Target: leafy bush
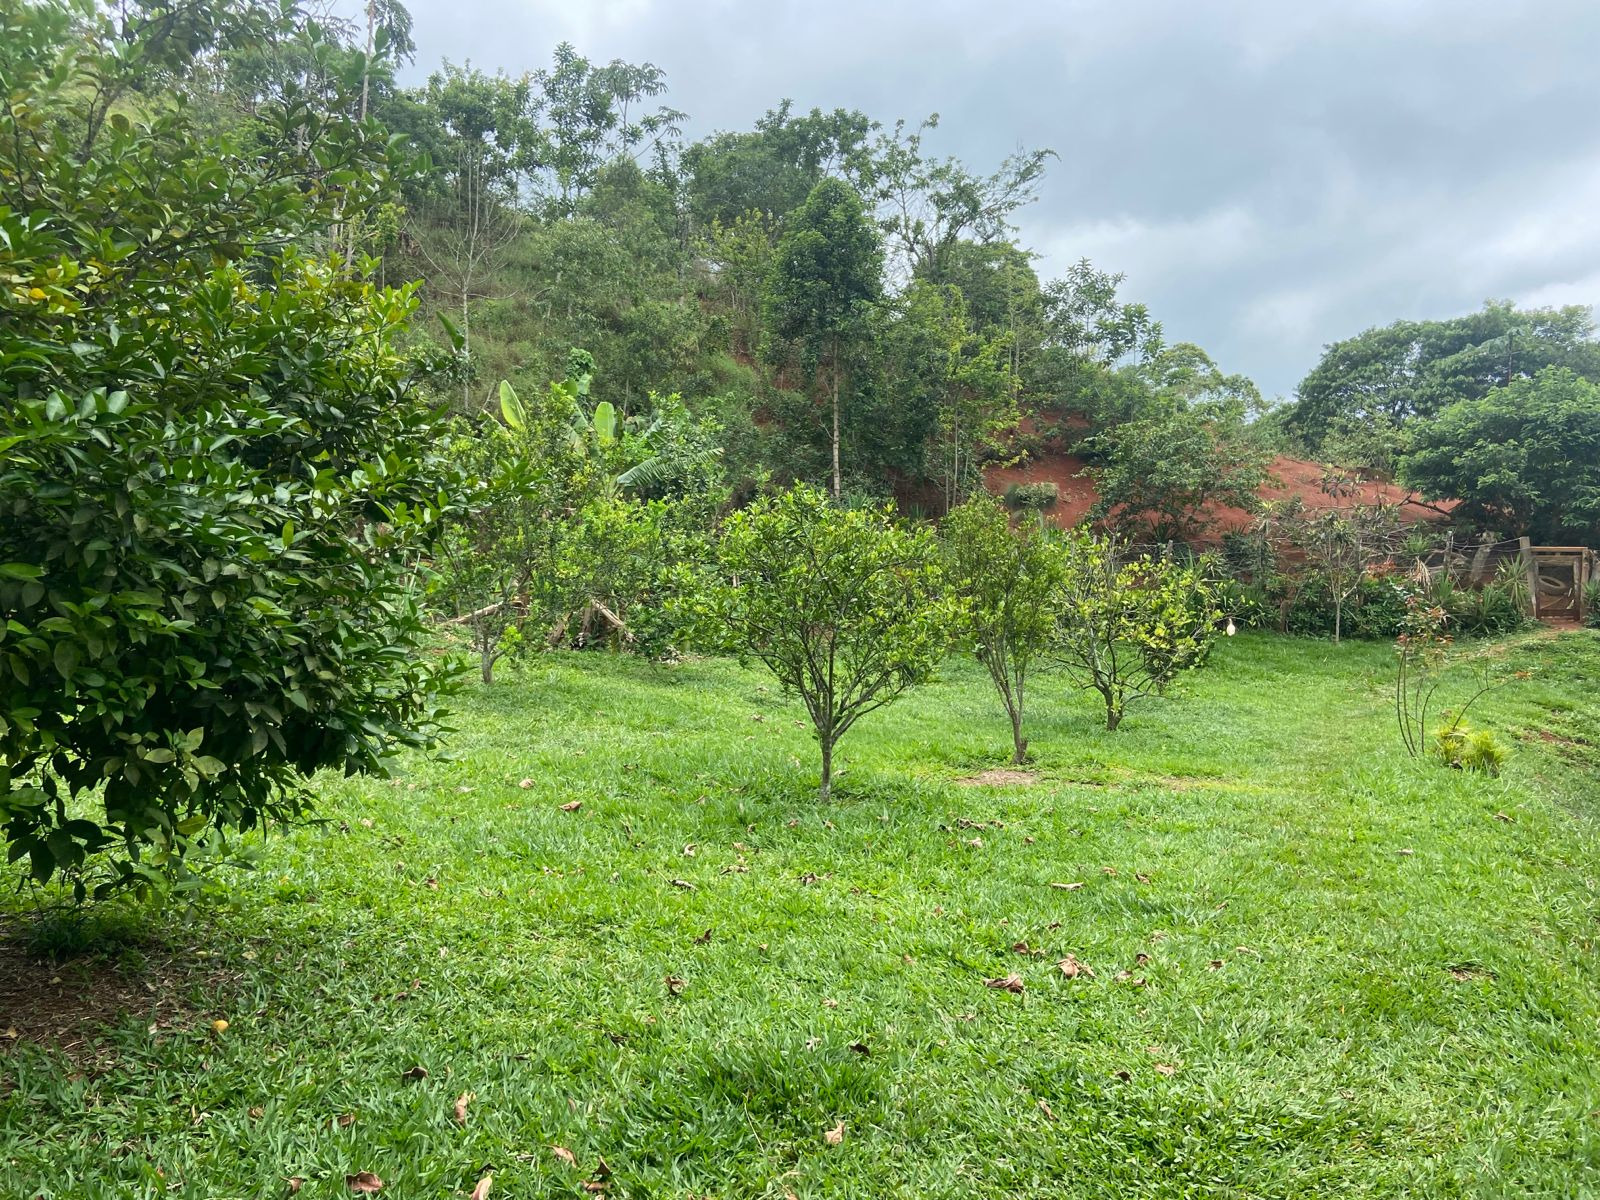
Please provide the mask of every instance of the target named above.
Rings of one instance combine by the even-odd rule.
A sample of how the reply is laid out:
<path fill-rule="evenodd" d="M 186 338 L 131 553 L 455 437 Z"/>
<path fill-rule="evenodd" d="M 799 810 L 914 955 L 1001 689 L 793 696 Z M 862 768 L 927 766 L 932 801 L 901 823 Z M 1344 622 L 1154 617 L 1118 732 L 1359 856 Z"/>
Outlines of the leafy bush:
<path fill-rule="evenodd" d="M 0 709 L 0 808 L 11 861 L 26 858 L 36 881 L 65 872 L 80 899 L 89 892 L 93 857 L 107 851 L 111 872 L 92 891 L 146 887 L 180 870 L 191 848 L 217 849 L 230 832 L 301 817 L 310 802 L 298 782 L 315 770 L 376 771 L 396 747 L 426 744 L 437 729 L 436 695 L 444 684 L 415 601 L 411 564 L 430 532 L 449 472 L 437 453 L 441 424 L 413 389 L 414 366 L 395 345 L 414 303 L 410 290 L 380 290 L 298 257 L 284 243 L 321 235 L 344 205 L 355 212 L 389 173 L 384 140 L 371 129 L 314 112 L 305 102 L 264 107 L 244 140 L 211 139 L 180 105 L 143 120 L 116 112 L 101 124 L 85 115 L 132 85 L 126 72 L 184 44 L 185 8 L 141 25 L 45 4 L 0 7 L 0 107 L 11 135 L 0 141 Z"/>
<path fill-rule="evenodd" d="M 764 662 L 785 689 L 803 699 L 821 748 L 820 800 L 829 798 L 834 746 L 861 717 L 892 702 L 908 688 L 930 678 L 962 616 L 959 607 L 945 596 L 939 548 L 932 529 L 898 525 L 889 510 L 848 510 L 835 507 L 824 493 L 804 485 L 729 517 L 717 551 L 714 581 L 692 603 L 693 626 L 701 644 Z"/>
<path fill-rule="evenodd" d="M 1014 511 L 1042 511 L 1055 507 L 1059 498 L 1059 488 L 1054 482 L 1043 481 L 1023 484 L 1012 484 L 1005 491 L 1003 501 L 1006 507 Z"/>
<path fill-rule="evenodd" d="M 1146 557 L 1120 562 L 1112 545 L 1080 530 L 1066 536 L 1062 610 L 1051 655 L 1080 687 L 1098 692 L 1106 706 L 1106 729 L 1115 731 L 1133 700 L 1163 691 L 1181 672 L 1201 665 L 1215 640 L 1220 617 L 1213 588 L 1196 569 Z"/>
<path fill-rule="evenodd" d="M 1594 580 L 1587 584 L 1585 591 L 1586 625 L 1592 628 L 1600 628 L 1600 580 Z"/>
<path fill-rule="evenodd" d="M 1446 598 L 1453 626 L 1463 637 L 1495 637 L 1515 632 L 1530 626 L 1532 607 L 1526 575 L 1519 563 L 1503 563 L 1493 578 L 1479 587 L 1451 587 Z"/>

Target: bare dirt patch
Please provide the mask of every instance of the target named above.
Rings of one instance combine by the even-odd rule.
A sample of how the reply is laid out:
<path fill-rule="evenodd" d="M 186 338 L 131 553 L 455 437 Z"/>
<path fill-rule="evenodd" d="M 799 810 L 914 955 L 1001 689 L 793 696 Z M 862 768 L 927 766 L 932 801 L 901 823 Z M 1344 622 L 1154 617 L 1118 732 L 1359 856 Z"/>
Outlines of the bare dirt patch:
<path fill-rule="evenodd" d="M 158 946 L 123 946 L 88 950 L 59 961 L 30 951 L 23 931 L 11 925 L 0 929 L 0 1056 L 24 1042 L 54 1048 L 79 1063 L 104 1056 L 100 1041 L 105 1030 L 130 1018 L 158 1030 L 201 1028 L 206 1022 L 205 997 L 218 997 L 236 981 L 231 974 L 191 953 Z"/>
<path fill-rule="evenodd" d="M 1011 769 L 989 769 L 972 776 L 959 779 L 955 782 L 963 786 L 978 787 L 1010 787 L 1031 786 L 1037 782 L 1036 776 L 1030 772 Z"/>

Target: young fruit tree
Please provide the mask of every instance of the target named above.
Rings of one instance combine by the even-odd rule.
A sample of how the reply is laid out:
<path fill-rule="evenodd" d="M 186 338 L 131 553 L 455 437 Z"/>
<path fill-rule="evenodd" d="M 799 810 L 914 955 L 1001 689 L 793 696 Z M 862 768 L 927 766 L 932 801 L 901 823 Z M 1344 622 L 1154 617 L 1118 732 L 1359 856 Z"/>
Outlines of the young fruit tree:
<path fill-rule="evenodd" d="M 1051 654 L 1080 688 L 1097 692 L 1105 703 L 1107 731 L 1117 730 L 1131 701 L 1162 692 L 1178 674 L 1201 664 L 1215 639 L 1220 615 L 1213 588 L 1193 569 L 1145 557 L 1120 561 L 1112 545 L 1080 531 L 1067 535 L 1061 614 Z"/>
<path fill-rule="evenodd" d="M 835 746 L 860 718 L 894 701 L 908 688 L 928 679 L 943 656 L 961 607 L 945 595 L 938 543 L 932 530 L 895 523 L 888 511 L 841 510 L 820 490 L 803 485 L 729 517 L 716 555 L 719 580 L 698 599 L 696 616 L 702 642 L 766 664 L 786 691 L 801 697 L 821 748 L 820 800 L 830 797 Z"/>
<path fill-rule="evenodd" d="M 0 6 L 0 123 L 13 133 L 0 146 L 0 485 L 0 819 L 10 862 L 26 861 L 34 881 L 64 876 L 78 898 L 160 882 L 181 870 L 189 851 L 224 849 L 230 833 L 301 817 L 310 802 L 301 780 L 318 770 L 376 771 L 397 747 L 427 744 L 439 727 L 436 698 L 449 675 L 429 651 L 414 580 L 453 474 L 437 452 L 441 420 L 414 387 L 417 365 L 399 346 L 414 294 L 377 288 L 286 248 L 324 238 L 341 208 L 367 202 L 394 166 L 381 133 L 301 104 L 266 106 L 238 134 L 211 136 L 184 107 L 120 101 L 138 90 L 138 70 L 183 69 L 207 35 L 206 6 L 178 6 L 126 24 L 103 6 Z"/>
<path fill-rule="evenodd" d="M 1027 746 L 1023 731 L 1026 688 L 1033 673 L 1046 662 L 1045 655 L 1054 636 L 1065 583 L 1065 561 L 1060 545 L 1037 522 L 1025 520 L 1014 530 L 1004 507 L 993 497 L 982 492 L 947 515 L 942 525 L 951 590 L 966 603 L 966 632 L 980 661 L 985 665 L 1011 723 L 1014 763 L 1025 763 Z"/>

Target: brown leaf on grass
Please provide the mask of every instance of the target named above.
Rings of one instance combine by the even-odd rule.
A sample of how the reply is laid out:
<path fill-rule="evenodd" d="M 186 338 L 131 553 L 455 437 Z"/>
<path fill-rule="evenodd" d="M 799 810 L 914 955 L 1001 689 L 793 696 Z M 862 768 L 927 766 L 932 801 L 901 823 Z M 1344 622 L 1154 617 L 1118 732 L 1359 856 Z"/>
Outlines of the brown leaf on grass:
<path fill-rule="evenodd" d="M 1079 890 L 1085 886 L 1082 882 L 1052 882 L 1048 885 L 1054 889 L 1068 891 L 1072 891 Z"/>
<path fill-rule="evenodd" d="M 581 809 L 583 802 L 579 799 L 562 804 L 560 808 L 562 812 L 575 812 Z"/>
<path fill-rule="evenodd" d="M 1468 981 L 1483 978 L 1492 980 L 1496 978 L 1495 972 L 1475 964 L 1467 963 L 1451 965 L 1448 969 L 1452 977 L 1458 981 Z"/>
<path fill-rule="evenodd" d="M 358 823 L 365 828 L 371 829 L 374 825 L 374 821 L 370 818 L 361 818 Z"/>
<path fill-rule="evenodd" d="M 964 843 L 971 848 L 979 849 L 982 848 L 984 844 L 981 838 L 975 837 Z"/>
<path fill-rule="evenodd" d="M 1115 876 L 1119 873 L 1116 868 L 1108 866 L 1101 868 L 1102 874 L 1109 876 Z"/>
<path fill-rule="evenodd" d="M 824 1006 L 830 1009 L 835 1009 L 839 1006 L 839 1002 L 835 999 L 830 998 L 826 998 L 821 1002 Z"/>
<path fill-rule="evenodd" d="M 1058 969 L 1066 978 L 1071 979 L 1081 976 L 1093 978 L 1095 973 L 1090 965 L 1080 962 L 1073 955 L 1069 954 L 1057 963 Z"/>
<path fill-rule="evenodd" d="M 1146 884 L 1150 882 L 1150 877 L 1148 874 L 1140 873 L 1135 873 L 1134 877 L 1137 882 Z"/>
<path fill-rule="evenodd" d="M 1415 853 L 1414 849 L 1408 848 L 1403 848 L 1394 852 L 1398 855 L 1403 856 L 1413 856 Z"/>
<path fill-rule="evenodd" d="M 264 1109 L 260 1106 L 253 1106 L 248 1109 L 248 1115 L 253 1119 L 260 1119 L 264 1114 Z"/>
<path fill-rule="evenodd" d="M 681 978 L 674 975 L 670 975 L 665 978 L 665 984 L 670 994 L 674 996 L 680 996 L 686 986 L 686 981 Z"/>
<path fill-rule="evenodd" d="M 1118 972 L 1114 979 L 1115 982 L 1124 983 L 1130 983 L 1131 986 L 1140 987 L 1146 986 L 1146 980 L 1143 978 L 1135 978 L 1130 970 L 1123 970 Z"/>
<path fill-rule="evenodd" d="M 288 1178 L 287 1182 L 288 1193 L 292 1195 L 297 1194 L 300 1192 L 304 1184 L 303 1178 L 297 1176 Z"/>
<path fill-rule="evenodd" d="M 475 1098 L 475 1094 L 470 1092 L 462 1092 L 453 1105 L 456 1123 L 465 1125 L 468 1107 Z"/>
<path fill-rule="evenodd" d="M 1047 1119 L 1053 1122 L 1057 1120 L 1056 1116 L 1050 1106 L 1043 1098 L 1037 1101 L 1038 1106 Z"/>
<path fill-rule="evenodd" d="M 349 1113 L 339 1114 L 336 1118 L 336 1123 L 339 1128 L 347 1128 L 354 1123 L 355 1119 L 354 1114 Z"/>
<path fill-rule="evenodd" d="M 1114 1073 L 1114 1077 L 1120 1081 L 1128 1083 L 1131 1079 L 1131 1073 L 1126 1070 L 1119 1070 Z"/>
<path fill-rule="evenodd" d="M 1030 845 L 1035 844 L 1035 837 L 1025 835 L 1024 839 L 1024 843 Z"/>
<path fill-rule="evenodd" d="M 1494 819 L 1505 822 L 1511 822 L 1514 818 L 1510 815 L 1502 811 L 1497 811 L 1494 815 Z"/>
<path fill-rule="evenodd" d="M 1024 955 L 1033 955 L 1033 951 L 1024 939 L 1013 944 L 1011 948 L 1013 952 Z"/>
<path fill-rule="evenodd" d="M 794 828 L 798 827 L 800 823 L 798 818 L 794 818 L 785 823 L 787 828 Z"/>
<path fill-rule="evenodd" d="M 693 939 L 695 944 L 705 945 L 711 942 L 713 935 L 713 929 L 707 928 L 704 932 Z"/>
<path fill-rule="evenodd" d="M 429 1071 L 418 1063 L 400 1074 L 400 1077 L 403 1082 L 419 1082 L 429 1076 Z"/>
<path fill-rule="evenodd" d="M 818 883 L 818 876 L 813 872 L 806 872 L 799 877 L 799 881 L 802 886 L 809 886 Z"/>
<path fill-rule="evenodd" d="M 871 1056 L 871 1048 L 863 1042 L 857 1041 L 849 1044 L 848 1049 L 863 1056 Z"/>
<path fill-rule="evenodd" d="M 492 1174 L 485 1174 L 477 1183 L 470 1195 L 469 1200 L 487 1200 L 492 1184 Z"/>
<path fill-rule="evenodd" d="M 689 881 L 674 878 L 669 881 L 670 885 L 681 890 L 690 891 L 696 890 L 695 885 Z"/>
<path fill-rule="evenodd" d="M 613 1171 L 602 1157 L 597 1159 L 597 1164 L 593 1174 L 595 1179 L 600 1180 L 606 1180 L 610 1178 Z"/>
<path fill-rule="evenodd" d="M 1151 960 L 1149 954 L 1140 952 L 1135 955 L 1135 962 L 1136 966 L 1142 966 L 1148 964 Z"/>
<path fill-rule="evenodd" d="M 697 844 L 690 843 L 685 845 L 681 853 L 683 857 L 692 858 L 696 856 L 697 850 Z"/>
<path fill-rule="evenodd" d="M 1224 961 L 1220 959 L 1214 959 L 1209 961 L 1208 966 L 1208 970 L 1220 970 L 1224 965 Z"/>
<path fill-rule="evenodd" d="M 581 1185 L 583 1190 L 592 1194 L 596 1194 L 603 1193 L 608 1185 L 603 1181 L 590 1180 L 585 1182 Z"/>
<path fill-rule="evenodd" d="M 577 1162 L 575 1155 L 568 1149 L 560 1145 L 552 1144 L 551 1149 L 552 1153 L 561 1161 L 570 1167 L 577 1167 Z"/>
<path fill-rule="evenodd" d="M 530 789 L 534 786 L 534 780 L 529 777 L 525 777 L 518 782 L 518 787 L 525 790 Z"/>
<path fill-rule="evenodd" d="M 845 1123 L 841 1120 L 833 1127 L 824 1131 L 823 1136 L 825 1143 L 831 1146 L 837 1146 L 842 1143 L 845 1131 Z"/>
<path fill-rule="evenodd" d="M 1178 1069 L 1176 1065 L 1165 1063 L 1155 1063 L 1154 1070 L 1161 1075 L 1170 1077 L 1176 1074 Z"/>
<path fill-rule="evenodd" d="M 1018 995 L 1025 991 L 1025 983 L 1019 975 L 1013 973 L 1002 977 L 985 980 L 985 987 L 997 990 L 1004 990 Z"/>
<path fill-rule="evenodd" d="M 385 1186 L 383 1180 L 374 1173 L 367 1171 L 362 1171 L 354 1174 L 346 1174 L 345 1179 L 347 1187 L 352 1192 L 363 1194 L 375 1194 Z"/>

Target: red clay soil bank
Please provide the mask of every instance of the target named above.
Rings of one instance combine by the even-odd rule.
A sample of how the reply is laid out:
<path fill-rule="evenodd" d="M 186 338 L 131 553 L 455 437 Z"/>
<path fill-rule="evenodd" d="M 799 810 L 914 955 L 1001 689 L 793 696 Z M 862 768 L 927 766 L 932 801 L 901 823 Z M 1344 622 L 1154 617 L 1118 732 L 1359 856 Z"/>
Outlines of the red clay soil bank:
<path fill-rule="evenodd" d="M 1419 502 L 1413 493 L 1389 483 L 1371 482 L 1361 483 L 1358 495 L 1351 497 L 1334 497 L 1321 490 L 1322 464 L 1280 455 L 1273 458 L 1268 480 L 1257 492 L 1263 501 L 1300 497 L 1309 508 L 1348 507 L 1354 503 L 1367 504 L 1380 500 L 1402 503 L 1401 514 L 1408 521 L 1442 521 L 1448 516 L 1449 504 L 1433 505 Z M 1020 466 L 991 468 L 985 472 L 985 483 L 994 494 L 1003 494 L 1010 485 L 1043 482 L 1055 483 L 1059 493 L 1058 504 L 1046 514 L 1051 523 L 1066 528 L 1081 522 L 1098 497 L 1092 480 L 1083 474 L 1084 462 L 1074 455 L 1047 452 Z M 1201 541 L 1215 544 L 1223 532 L 1247 528 L 1253 517 L 1239 509 L 1220 505 L 1207 507 L 1211 523 Z"/>

